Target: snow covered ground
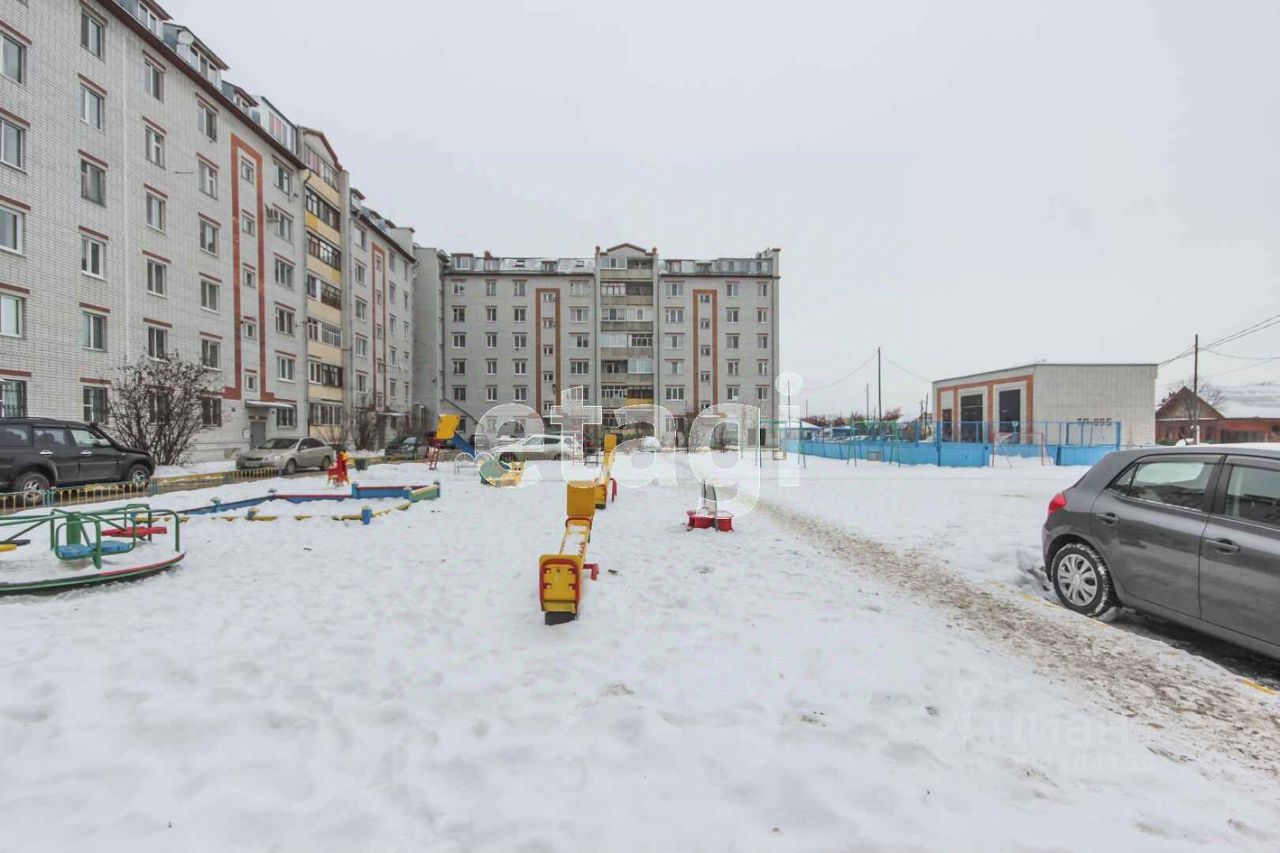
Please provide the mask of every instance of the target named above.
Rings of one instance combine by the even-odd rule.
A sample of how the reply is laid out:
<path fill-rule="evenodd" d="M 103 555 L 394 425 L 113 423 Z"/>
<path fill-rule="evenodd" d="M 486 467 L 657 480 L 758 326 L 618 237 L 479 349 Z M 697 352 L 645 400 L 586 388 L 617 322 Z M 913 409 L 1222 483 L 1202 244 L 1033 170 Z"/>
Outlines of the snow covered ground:
<path fill-rule="evenodd" d="M 1054 675 L 935 603 L 880 577 L 867 559 L 845 553 L 837 539 L 798 534 L 786 511 L 898 548 L 944 557 L 960 578 L 994 586 L 1019 583 L 1022 550 L 1035 545 L 1047 498 L 1080 473 L 1035 467 L 975 472 L 863 466 L 852 476 L 842 463 L 814 460 L 800 473 L 769 466 L 761 509 L 738 518 L 734 535 L 684 531 L 684 513 L 699 497 L 676 457 L 677 484 L 623 490 L 617 503 L 598 516 L 589 555 L 603 570 L 585 592 L 582 619 L 553 629 L 543 625 L 536 598 L 537 556 L 557 546 L 565 492 L 555 463 L 531 465 L 528 488 L 500 490 L 479 485 L 473 472 L 428 471 L 420 464 L 378 466 L 358 476 L 362 484 L 443 481 L 443 499 L 377 518 L 369 528 L 321 519 L 267 523 L 194 521 L 183 528 L 184 565 L 148 581 L 46 598 L 0 600 L 0 848 L 7 850 L 475 850 L 696 850 L 1190 848 L 1275 849 L 1280 842 L 1277 774 L 1218 755 L 1196 757 L 1177 713 L 1160 717 L 1160 727 L 1098 701 L 1080 681 Z M 154 504 L 177 509 L 264 491 L 325 491 L 320 476 L 161 496 Z M 1071 616 L 1010 593 L 1035 618 Z M 1092 624 L 1063 620 L 1064 637 Z"/>

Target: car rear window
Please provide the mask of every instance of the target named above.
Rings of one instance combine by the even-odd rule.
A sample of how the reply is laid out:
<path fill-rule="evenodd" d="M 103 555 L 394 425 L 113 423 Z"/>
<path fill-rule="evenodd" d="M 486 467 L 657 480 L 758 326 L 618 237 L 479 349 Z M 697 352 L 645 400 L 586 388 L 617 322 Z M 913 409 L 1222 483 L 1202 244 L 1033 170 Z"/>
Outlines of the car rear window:
<path fill-rule="evenodd" d="M 16 447 L 29 446 L 32 440 L 31 429 L 28 425 L 0 425 L 0 447 Z"/>

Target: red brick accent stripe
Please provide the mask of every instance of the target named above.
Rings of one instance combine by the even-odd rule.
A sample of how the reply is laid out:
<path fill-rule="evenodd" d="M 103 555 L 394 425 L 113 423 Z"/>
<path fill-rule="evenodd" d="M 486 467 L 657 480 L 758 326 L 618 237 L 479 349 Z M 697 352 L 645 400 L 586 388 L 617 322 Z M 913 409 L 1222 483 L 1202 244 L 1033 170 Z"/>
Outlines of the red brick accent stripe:
<path fill-rule="evenodd" d="M 27 288 L 0 282 L 0 290 L 4 290 L 19 293 L 26 295 L 30 295 L 31 291 Z"/>
<path fill-rule="evenodd" d="M 80 302 L 79 307 L 102 313 L 110 313 L 111 309 L 106 307 L 84 302 Z"/>

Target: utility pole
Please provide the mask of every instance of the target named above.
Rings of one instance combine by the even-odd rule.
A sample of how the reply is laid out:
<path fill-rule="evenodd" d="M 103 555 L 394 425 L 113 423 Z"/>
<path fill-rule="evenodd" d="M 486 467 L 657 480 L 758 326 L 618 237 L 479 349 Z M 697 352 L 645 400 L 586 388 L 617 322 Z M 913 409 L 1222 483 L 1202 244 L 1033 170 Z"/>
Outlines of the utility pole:
<path fill-rule="evenodd" d="M 871 411 L 869 405 L 869 382 L 867 382 L 865 386 L 864 422 L 868 422 L 871 421 Z"/>
<path fill-rule="evenodd" d="M 877 421 L 883 421 L 882 390 L 881 384 L 882 380 L 881 365 L 881 348 L 877 347 L 877 394 L 878 398 L 877 415 Z"/>
<path fill-rule="evenodd" d="M 1199 337 L 1197 333 L 1194 340 L 1193 377 L 1193 399 L 1192 403 L 1193 409 L 1193 420 L 1192 439 L 1194 444 L 1200 444 L 1200 427 L 1199 423 L 1200 405 L 1200 399 L 1198 393 L 1198 368 L 1199 346 L 1198 342 Z"/>

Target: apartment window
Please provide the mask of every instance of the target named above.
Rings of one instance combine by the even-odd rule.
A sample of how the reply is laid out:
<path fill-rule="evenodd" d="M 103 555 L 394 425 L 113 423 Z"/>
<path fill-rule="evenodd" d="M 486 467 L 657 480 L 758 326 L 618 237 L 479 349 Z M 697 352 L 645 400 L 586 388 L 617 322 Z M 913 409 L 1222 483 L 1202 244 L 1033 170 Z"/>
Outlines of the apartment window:
<path fill-rule="evenodd" d="M 197 118 L 198 128 L 203 135 L 210 141 L 216 141 L 218 137 L 218 114 L 213 108 L 202 102 L 198 102 L 197 111 Z"/>
<path fill-rule="evenodd" d="M 26 46 L 20 42 L 6 34 L 0 34 L 0 73 L 20 83 L 25 82 L 26 60 Z"/>
<path fill-rule="evenodd" d="M 106 246 L 104 242 L 98 239 L 81 234 L 81 265 L 83 273 L 98 278 L 103 278 L 105 273 L 105 254 Z"/>
<path fill-rule="evenodd" d="M 220 341 L 205 338 L 201 338 L 201 363 L 203 367 L 211 369 L 220 369 Z"/>
<path fill-rule="evenodd" d="M 258 389 L 258 377 L 256 373 L 251 371 L 246 371 L 243 375 L 242 379 L 244 390 L 251 393 L 257 393 Z"/>
<path fill-rule="evenodd" d="M 699 328 L 703 330 L 710 330 L 712 326 L 710 318 L 701 318 L 699 322 Z"/>
<path fill-rule="evenodd" d="M 769 349 L 769 336 L 766 334 L 757 334 L 757 347 L 761 349 Z"/>
<path fill-rule="evenodd" d="M 218 194 L 218 170 L 201 160 L 198 163 L 198 171 L 201 191 L 210 197 L 217 198 Z"/>
<path fill-rule="evenodd" d="M 527 322 L 527 307 L 513 307 L 513 321 L 519 323 Z"/>
<path fill-rule="evenodd" d="M 725 286 L 726 290 L 726 297 L 739 297 L 740 285 L 738 282 L 727 282 Z"/>
<path fill-rule="evenodd" d="M 367 248 L 367 232 L 362 228 L 357 227 L 355 230 L 355 237 L 357 245 L 361 248 Z"/>
<path fill-rule="evenodd" d="M 242 266 L 241 271 L 241 283 L 244 287 L 251 288 L 257 288 L 257 283 L 256 270 L 248 266 Z"/>
<path fill-rule="evenodd" d="M 355 314 L 356 318 L 362 320 L 367 319 L 368 315 L 368 303 L 364 299 L 356 298 L 354 302 L 355 308 Z"/>
<path fill-rule="evenodd" d="M 711 302 L 711 295 L 707 293 L 699 293 L 699 303 L 705 305 L 709 305 Z"/>
<path fill-rule="evenodd" d="M 665 311 L 665 322 L 678 324 L 684 322 L 684 308 L 667 308 Z"/>
<path fill-rule="evenodd" d="M 700 345 L 699 348 L 700 356 L 707 357 L 711 356 L 711 345 Z"/>
<path fill-rule="evenodd" d="M 728 308 L 726 311 L 726 322 L 731 323 L 737 323 L 739 320 L 739 308 Z"/>
<path fill-rule="evenodd" d="M 82 389 L 83 420 L 89 423 L 97 423 L 104 422 L 109 418 L 107 388 L 99 386 L 87 386 Z"/>
<path fill-rule="evenodd" d="M 550 357 L 554 355 L 554 345 L 550 344 L 546 344 L 542 346 L 542 352 L 545 357 Z"/>
<path fill-rule="evenodd" d="M 278 189 L 287 194 L 291 194 L 293 186 L 293 173 L 290 168 L 276 160 L 273 160 L 274 174 L 274 184 Z"/>
<path fill-rule="evenodd" d="M 167 265 L 151 259 L 147 259 L 146 264 L 147 291 L 156 295 L 165 296 L 167 292 Z"/>
<path fill-rule="evenodd" d="M 366 269 L 365 265 L 358 262 L 354 264 L 355 279 L 356 283 L 363 286 L 366 280 Z"/>
<path fill-rule="evenodd" d="M 453 322 L 465 322 L 466 316 L 466 311 L 464 306 L 452 306 L 452 314 Z"/>
<path fill-rule="evenodd" d="M 394 314 L 390 314 L 388 318 L 388 323 L 390 336 L 393 337 L 397 336 L 398 322 L 396 317 Z"/>
<path fill-rule="evenodd" d="M 727 374 L 734 376 L 739 375 L 740 370 L 739 369 L 740 362 L 737 360 L 729 360 L 727 363 Z"/>
<path fill-rule="evenodd" d="M 274 281 L 278 284 L 290 289 L 294 288 L 294 278 L 295 268 L 293 264 L 277 257 L 274 261 Z"/>
<path fill-rule="evenodd" d="M 707 370 L 699 372 L 699 378 L 700 382 L 705 383 L 709 383 L 711 380 L 711 371 Z"/>
<path fill-rule="evenodd" d="M 766 282 L 760 282 L 758 285 L 758 295 L 763 298 L 767 298 L 769 295 L 769 284 Z"/>
<path fill-rule="evenodd" d="M 570 360 L 570 375 L 585 375 L 589 374 L 590 362 L 586 360 Z"/>
<path fill-rule="evenodd" d="M 513 399 L 517 402 L 527 402 L 528 398 L 528 386 L 518 385 L 513 387 Z"/>
<path fill-rule="evenodd" d="M 24 380 L 8 379 L 0 379 L 0 417 L 8 417 L 19 418 L 27 416 L 27 384 Z"/>
<path fill-rule="evenodd" d="M 761 376 L 769 375 L 769 361 L 766 359 L 757 360 L 757 365 L 758 375 L 763 375 Z"/>
<path fill-rule="evenodd" d="M 295 333 L 295 314 L 293 310 L 278 306 L 277 305 L 275 313 L 275 327 L 277 332 L 292 337 Z"/>
<path fill-rule="evenodd" d="M 685 390 L 683 386 L 667 386 L 665 389 L 665 397 L 666 401 L 675 402 L 682 402 L 685 398 Z"/>
<path fill-rule="evenodd" d="M 485 364 L 485 375 L 497 375 L 497 359 L 486 359 Z"/>
<path fill-rule="evenodd" d="M 292 244 L 293 238 L 293 227 L 294 223 L 292 218 L 282 212 L 277 208 L 273 208 L 269 213 L 269 220 L 273 220 L 275 224 L 275 229 L 277 236 L 286 242 Z"/>
<path fill-rule="evenodd" d="M 452 344 L 453 348 L 465 348 L 466 344 L 466 333 L 454 333 L 452 336 Z"/>
<path fill-rule="evenodd" d="M 155 230 L 163 232 L 166 226 L 166 200 L 148 191 L 145 200 L 145 209 L 147 225 Z"/>
<path fill-rule="evenodd" d="M 496 306 L 486 306 L 485 311 L 485 319 L 487 323 L 496 323 L 498 310 Z"/>
<path fill-rule="evenodd" d="M 23 331 L 25 302 L 23 298 L 0 292 L 0 336 L 11 337 L 22 337 Z"/>
<path fill-rule="evenodd" d="M 486 402 L 497 402 L 498 398 L 498 390 L 497 386 L 489 385 L 491 386 L 486 386 Z"/>
<path fill-rule="evenodd" d="M 82 198 L 100 205 L 105 205 L 105 171 L 101 166 L 86 159 L 81 159 L 81 184 Z"/>
<path fill-rule="evenodd" d="M 291 405 L 284 408 L 276 408 L 277 428 L 292 429 L 297 428 L 297 411 L 296 406 Z"/>
<path fill-rule="evenodd" d="M 341 327 L 324 321 L 321 325 L 320 339 L 322 343 L 335 347 L 342 347 L 342 332 Z"/>
<path fill-rule="evenodd" d="M 683 360 L 671 360 L 667 362 L 668 369 L 667 371 L 668 375 L 677 376 L 683 376 L 685 371 L 685 365 Z"/>
<path fill-rule="evenodd" d="M 307 236 L 307 249 L 309 254 L 328 266 L 336 268 L 341 268 L 341 252 L 336 246 L 308 231 Z"/>
<path fill-rule="evenodd" d="M 585 297 L 590 296 L 590 282 L 575 281 L 570 283 L 570 297 Z"/>
<path fill-rule="evenodd" d="M 219 309 L 220 287 L 217 283 L 202 278 L 200 283 L 201 297 L 201 307 L 206 310 L 217 312 Z"/>
<path fill-rule="evenodd" d="M 525 359 L 515 359 L 513 362 L 513 371 L 514 375 L 527 375 L 528 371 L 528 361 Z"/>
<path fill-rule="evenodd" d="M 726 399 L 731 402 L 735 402 L 740 400 L 740 387 L 735 385 L 726 386 Z"/>
<path fill-rule="evenodd" d="M 240 170 L 241 178 L 246 181 L 252 183 L 256 181 L 256 167 L 252 161 L 242 158 L 240 162 Z"/>
<path fill-rule="evenodd" d="M 241 212 L 241 229 L 244 234 L 251 236 L 256 235 L 256 218 L 247 212 Z"/>
<path fill-rule="evenodd" d="M 97 129 L 103 129 L 105 106 L 104 96 L 82 83 L 80 91 L 80 116 L 82 121 Z"/>
<path fill-rule="evenodd" d="M 148 60 L 144 60 L 144 86 L 147 93 L 158 100 L 163 101 L 164 71 L 157 65 Z"/>
<path fill-rule="evenodd" d="M 498 345 L 498 333 L 494 332 L 487 332 L 485 335 L 485 347 L 488 349 L 496 349 Z"/>
<path fill-rule="evenodd" d="M 25 169 L 26 128 L 6 119 L 0 118 L 0 162 L 18 169 Z"/>
<path fill-rule="evenodd" d="M 277 367 L 277 378 L 282 381 L 291 382 L 295 382 L 296 360 L 293 356 L 277 355 L 276 361 Z"/>
<path fill-rule="evenodd" d="M 768 309 L 764 308 L 757 308 L 756 313 L 757 323 L 764 324 L 768 324 Z"/>
<path fill-rule="evenodd" d="M 684 336 L 683 334 L 667 334 L 665 337 L 665 346 L 670 349 L 678 349 L 683 346 Z"/>
<path fill-rule="evenodd" d="M 769 398 L 769 386 L 757 386 L 757 401 L 767 401 Z"/>
<path fill-rule="evenodd" d="M 527 346 L 527 333 L 513 333 L 513 344 L 515 349 L 525 349 Z"/>
<path fill-rule="evenodd" d="M 465 359 L 454 359 L 452 362 L 452 373 L 455 375 L 462 375 L 466 373 L 466 363 Z"/>
<path fill-rule="evenodd" d="M 726 349 L 738 349 L 740 345 L 740 336 L 737 334 L 727 334 L 725 339 L 726 341 Z"/>
<path fill-rule="evenodd" d="M 218 255 L 218 227 L 208 220 L 201 219 L 199 225 L 199 244 L 201 249 L 209 254 Z"/>
<path fill-rule="evenodd" d="M 601 296 L 623 296 L 626 292 L 625 285 L 613 283 L 614 284 L 603 284 L 601 290 Z"/>
<path fill-rule="evenodd" d="M 526 296 L 526 286 L 527 282 L 524 280 L 515 280 L 513 283 L 513 296 L 518 297 L 522 297 Z"/>
<path fill-rule="evenodd" d="M 466 401 L 466 386 L 452 386 L 451 389 L 452 395 L 452 399 L 456 401 Z"/>
<path fill-rule="evenodd" d="M 572 335 L 574 347 L 580 349 L 590 349 L 590 336 L 587 334 L 580 334 L 576 333 Z"/>
<path fill-rule="evenodd" d="M 244 339 L 252 340 L 256 340 L 258 336 L 258 328 L 256 319 L 251 318 L 247 318 L 241 321 Z"/>
<path fill-rule="evenodd" d="M 146 154 L 147 160 L 160 167 L 164 167 L 165 157 L 165 136 L 154 128 L 147 126 L 145 130 Z"/>
<path fill-rule="evenodd" d="M 154 326 L 147 326 L 148 351 L 149 358 L 162 361 L 167 360 L 168 350 L 168 334 L 166 329 Z"/>
<path fill-rule="evenodd" d="M 589 321 L 589 309 L 585 307 L 570 307 L 570 321 L 574 323 L 585 323 Z"/>
<path fill-rule="evenodd" d="M 684 294 L 684 282 L 668 282 L 666 285 L 666 295 L 669 297 L 682 297 Z"/>
<path fill-rule="evenodd" d="M 207 396 L 201 398 L 201 423 L 204 428 L 213 428 L 222 426 L 222 401 L 221 397 Z"/>
<path fill-rule="evenodd" d="M 304 205 L 306 210 L 331 228 L 337 230 L 340 226 L 340 215 L 339 210 L 319 196 L 316 192 L 308 187 L 304 193 Z"/>
<path fill-rule="evenodd" d="M 355 341 L 354 348 L 356 356 L 367 357 L 369 348 L 369 342 L 367 337 L 362 335 L 355 335 Z"/>
<path fill-rule="evenodd" d="M 105 39 L 105 27 L 102 21 L 82 9 L 81 28 L 81 43 L 83 48 L 98 58 L 102 58 L 104 53 Z"/>
<path fill-rule="evenodd" d="M 368 391 L 368 374 L 360 372 L 356 373 L 356 391 L 363 394 Z"/>
<path fill-rule="evenodd" d="M 0 205 L 0 249 L 20 254 L 24 251 L 25 233 L 25 214 L 16 209 Z"/>

